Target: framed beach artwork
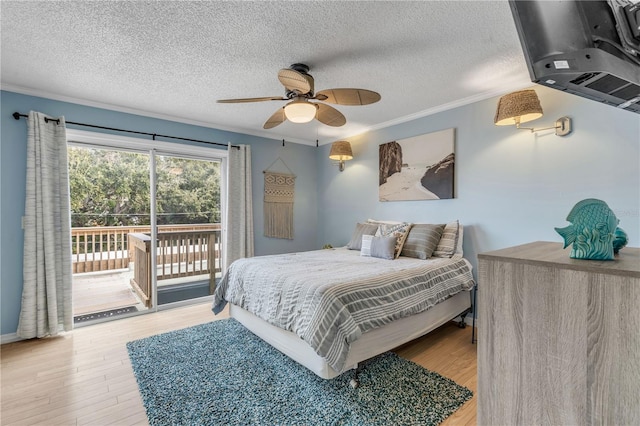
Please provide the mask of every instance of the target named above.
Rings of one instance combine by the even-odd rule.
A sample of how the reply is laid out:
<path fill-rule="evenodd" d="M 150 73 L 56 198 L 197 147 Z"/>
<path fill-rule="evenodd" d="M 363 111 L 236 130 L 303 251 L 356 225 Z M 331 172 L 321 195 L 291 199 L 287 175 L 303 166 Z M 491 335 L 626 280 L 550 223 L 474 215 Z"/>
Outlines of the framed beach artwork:
<path fill-rule="evenodd" d="M 455 129 L 452 128 L 386 143 L 379 146 L 379 201 L 395 201 L 449 199 L 454 198 L 454 172 L 455 156 L 454 143 Z"/>

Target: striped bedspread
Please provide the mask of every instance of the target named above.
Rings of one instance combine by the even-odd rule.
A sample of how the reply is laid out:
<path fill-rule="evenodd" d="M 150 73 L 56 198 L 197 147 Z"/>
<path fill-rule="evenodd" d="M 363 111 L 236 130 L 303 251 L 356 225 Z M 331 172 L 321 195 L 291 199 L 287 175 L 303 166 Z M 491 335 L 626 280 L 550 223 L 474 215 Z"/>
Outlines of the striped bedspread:
<path fill-rule="evenodd" d="M 432 258 L 424 260 L 402 257 L 394 261 L 360 256 L 358 250 L 334 249 L 239 259 L 232 264 L 214 292 L 213 312 L 218 314 L 228 302 L 237 305 L 276 326 L 295 333 L 305 341 L 337 371 L 342 371 L 350 345 L 365 332 L 388 323 L 426 310 L 460 291 L 472 289 L 474 283 L 469 263 L 460 257 L 449 259 Z"/>

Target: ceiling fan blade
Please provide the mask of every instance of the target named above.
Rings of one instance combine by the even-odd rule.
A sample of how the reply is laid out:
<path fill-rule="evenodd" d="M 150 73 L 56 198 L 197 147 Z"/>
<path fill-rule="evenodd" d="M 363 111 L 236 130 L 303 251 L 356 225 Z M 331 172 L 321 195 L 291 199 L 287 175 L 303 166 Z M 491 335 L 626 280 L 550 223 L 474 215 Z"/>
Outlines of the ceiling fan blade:
<path fill-rule="evenodd" d="M 263 126 L 264 129 L 270 129 L 277 126 L 283 122 L 286 121 L 286 118 L 283 107 L 281 107 L 267 120 Z"/>
<path fill-rule="evenodd" d="M 328 105 L 322 104 L 316 104 L 318 108 L 316 115 L 317 120 L 327 125 L 335 127 L 339 127 L 346 124 L 346 119 L 343 114 L 336 109 Z"/>
<path fill-rule="evenodd" d="M 273 96 L 275 97 L 266 97 L 252 98 L 230 99 L 217 100 L 216 102 L 219 103 L 237 103 L 256 102 L 280 100 L 289 100 L 286 98 L 281 97 L 277 97 Z"/>
<path fill-rule="evenodd" d="M 278 78 L 280 82 L 284 85 L 287 90 L 300 92 L 298 93 L 302 94 L 306 94 L 313 91 L 313 79 L 310 75 L 301 73 L 295 70 L 291 69 L 281 69 L 278 73 Z"/>
<path fill-rule="evenodd" d="M 381 96 L 376 92 L 364 89 L 346 88 L 338 88 L 336 89 L 330 89 L 319 91 L 316 95 L 317 99 L 322 100 L 320 96 L 326 96 L 325 102 L 342 105 L 365 105 L 374 103 L 380 100 Z"/>

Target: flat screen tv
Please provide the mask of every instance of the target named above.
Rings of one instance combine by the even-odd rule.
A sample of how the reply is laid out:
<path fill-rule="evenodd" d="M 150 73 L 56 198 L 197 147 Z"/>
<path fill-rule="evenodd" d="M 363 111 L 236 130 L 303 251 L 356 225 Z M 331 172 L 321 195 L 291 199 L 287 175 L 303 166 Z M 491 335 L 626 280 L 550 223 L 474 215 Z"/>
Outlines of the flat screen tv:
<path fill-rule="evenodd" d="M 543 0 L 524 1 L 509 0 L 510 5 L 532 81 L 543 85 L 604 103 L 640 114 L 640 4 L 625 0 L 600 0 L 588 1 L 566 0 L 559 1 Z"/>

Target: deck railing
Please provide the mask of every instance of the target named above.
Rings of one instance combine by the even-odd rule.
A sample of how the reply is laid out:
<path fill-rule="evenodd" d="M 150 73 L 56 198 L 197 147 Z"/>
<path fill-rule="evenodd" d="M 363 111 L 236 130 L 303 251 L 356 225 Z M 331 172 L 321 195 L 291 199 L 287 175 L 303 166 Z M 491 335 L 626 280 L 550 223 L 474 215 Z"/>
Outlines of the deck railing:
<path fill-rule="evenodd" d="M 216 275 L 222 272 L 221 253 L 221 235 L 219 229 L 215 230 L 203 230 L 158 232 L 157 255 L 157 279 L 161 280 L 201 275 L 208 275 L 210 294 L 214 292 Z M 139 233 L 130 233 L 128 244 L 135 259 L 134 266 L 134 276 L 131 280 L 131 285 L 148 307 L 151 302 L 152 287 L 151 240 L 149 234 Z"/>
<path fill-rule="evenodd" d="M 134 250 L 129 251 L 129 243 L 128 234 L 133 233 L 150 233 L 150 226 L 105 226 L 103 227 L 76 227 L 71 229 L 72 243 L 72 261 L 73 273 L 104 271 L 126 268 L 135 260 Z M 158 234 L 168 232 L 201 231 L 207 230 L 220 231 L 220 224 L 190 224 L 186 225 L 158 225 Z"/>
<path fill-rule="evenodd" d="M 148 308 L 151 304 L 153 269 L 151 259 L 152 252 L 149 226 L 111 226 L 101 227 L 72 228 L 72 239 L 73 273 L 104 271 L 133 267 L 133 277 L 130 281 L 130 285 Z M 210 294 L 214 292 L 216 276 L 222 273 L 221 250 L 221 224 L 189 224 L 187 225 L 158 225 L 156 261 L 157 268 L 155 272 L 158 280 L 163 280 L 201 275 L 208 275 Z"/>

